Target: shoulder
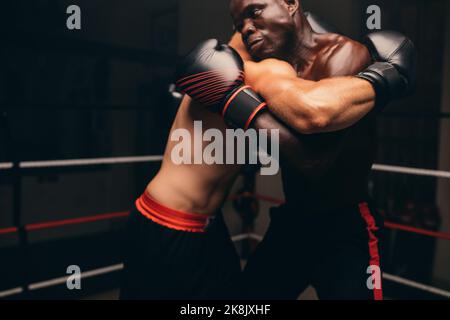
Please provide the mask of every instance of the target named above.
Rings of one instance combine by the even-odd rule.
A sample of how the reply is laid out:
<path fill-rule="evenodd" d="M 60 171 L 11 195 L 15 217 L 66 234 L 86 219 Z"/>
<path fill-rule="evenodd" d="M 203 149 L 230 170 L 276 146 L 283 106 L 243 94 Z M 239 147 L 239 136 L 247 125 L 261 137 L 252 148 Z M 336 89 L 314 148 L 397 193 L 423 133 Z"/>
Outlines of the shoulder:
<path fill-rule="evenodd" d="M 330 76 L 347 76 L 356 74 L 368 66 L 371 62 L 371 57 L 367 48 L 362 44 L 347 37 L 340 35 L 334 34 L 330 36 L 330 43 L 328 47 L 329 52 L 325 64 Z"/>

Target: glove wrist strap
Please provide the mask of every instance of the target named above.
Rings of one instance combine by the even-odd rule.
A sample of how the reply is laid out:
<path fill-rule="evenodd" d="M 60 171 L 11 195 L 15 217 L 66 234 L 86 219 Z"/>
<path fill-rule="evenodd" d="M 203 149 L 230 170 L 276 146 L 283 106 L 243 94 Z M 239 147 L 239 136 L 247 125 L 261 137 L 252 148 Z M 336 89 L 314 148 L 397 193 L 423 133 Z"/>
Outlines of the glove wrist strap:
<path fill-rule="evenodd" d="M 243 86 L 232 92 L 226 100 L 226 102 L 222 110 L 222 115 L 229 126 L 236 128 L 242 128 L 245 130 L 249 128 L 252 122 L 259 113 L 267 107 L 267 105 L 259 95 L 249 86 Z"/>

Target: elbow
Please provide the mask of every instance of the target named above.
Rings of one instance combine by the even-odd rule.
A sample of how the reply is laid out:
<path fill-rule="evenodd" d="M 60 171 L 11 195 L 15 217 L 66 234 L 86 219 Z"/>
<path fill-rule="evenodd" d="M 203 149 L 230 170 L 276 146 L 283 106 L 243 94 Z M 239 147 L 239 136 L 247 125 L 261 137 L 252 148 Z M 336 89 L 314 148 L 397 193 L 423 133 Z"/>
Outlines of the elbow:
<path fill-rule="evenodd" d="M 310 127 L 309 134 L 325 133 L 331 125 L 331 118 L 326 115 L 317 115 L 310 120 L 309 127 Z"/>
<path fill-rule="evenodd" d="M 331 126 L 331 119 L 329 116 L 318 113 L 310 116 L 305 116 L 299 117 L 296 123 L 295 128 L 299 133 L 307 135 L 322 133 L 327 132 L 329 127 Z"/>

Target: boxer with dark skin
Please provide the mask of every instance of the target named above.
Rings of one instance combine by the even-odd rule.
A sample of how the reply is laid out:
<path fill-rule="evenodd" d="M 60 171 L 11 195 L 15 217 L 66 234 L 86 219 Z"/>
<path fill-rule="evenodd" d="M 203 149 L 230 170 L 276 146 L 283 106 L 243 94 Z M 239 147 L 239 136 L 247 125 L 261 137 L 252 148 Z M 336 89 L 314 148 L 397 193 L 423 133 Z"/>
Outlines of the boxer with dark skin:
<path fill-rule="evenodd" d="M 303 134 L 296 137 L 303 142 L 304 150 L 295 150 L 297 156 L 311 153 L 315 151 L 321 152 L 322 161 L 335 167 L 337 154 L 345 144 L 360 143 L 360 153 L 354 156 L 348 166 L 358 167 L 362 159 L 368 158 L 373 147 L 369 142 L 373 131 L 364 131 L 364 136 L 352 133 L 357 129 L 342 130 L 355 124 L 368 114 L 372 106 L 362 104 L 360 109 L 352 108 L 337 109 L 325 99 L 331 94 L 346 92 L 330 78 L 356 75 L 372 62 L 370 54 L 365 46 L 344 36 L 331 33 L 319 34 L 314 32 L 302 13 L 299 1 L 271 0 L 231 0 L 231 12 L 236 30 L 241 34 L 234 37 L 231 43 L 245 60 L 246 83 L 264 98 L 268 105 L 270 112 L 285 123 L 296 132 Z M 342 188 L 330 190 L 337 202 L 321 204 L 333 206 L 357 200 L 346 200 L 347 194 L 351 196 L 359 191 L 362 186 L 349 184 Z M 342 181 L 348 180 L 348 171 L 335 168 L 341 173 L 341 177 L 332 176 L 333 181 L 320 180 L 322 190 L 328 185 L 336 186 L 335 179 Z M 253 126 L 257 128 L 267 128 L 270 115 L 263 114 L 255 119 Z M 364 92 L 371 83 L 364 83 L 355 92 Z M 367 127 L 374 118 L 369 116 L 364 123 Z M 356 85 L 360 79 L 348 77 L 349 81 L 354 80 Z M 314 157 L 314 161 L 321 162 L 319 157 Z M 339 191 L 345 191 L 345 195 L 338 194 Z M 326 171 L 320 166 L 322 174 Z M 311 137 L 304 134 L 316 134 Z M 349 190 L 349 185 L 355 189 Z"/>
<path fill-rule="evenodd" d="M 271 113 L 264 113 L 257 117 L 253 123 L 253 129 L 274 128 L 273 114 L 295 132 L 305 135 L 340 131 L 353 125 L 367 115 L 374 106 L 368 98 L 373 89 L 369 82 L 362 82 L 353 77 L 338 80 L 329 78 L 354 75 L 370 64 L 372 60 L 366 47 L 359 43 L 341 35 L 331 33 L 321 34 L 315 33 L 300 10 L 300 3 L 296 1 L 264 1 L 248 0 L 236 1 L 232 0 L 230 7 L 235 27 L 238 32 L 232 39 L 230 45 L 237 50 L 245 62 L 246 83 L 262 96 L 268 104 Z M 344 132 L 313 137 L 297 137 L 301 146 L 297 148 L 289 146 L 289 155 L 284 154 L 284 159 L 303 157 L 301 161 L 296 163 L 297 168 L 304 166 L 303 174 L 314 177 L 323 173 L 334 161 L 340 149 Z M 329 97 L 338 97 L 344 95 L 359 103 L 358 107 L 349 108 L 339 107 L 340 99 L 329 99 Z"/>
<path fill-rule="evenodd" d="M 319 181 L 330 170 L 341 151 L 346 133 L 326 134 L 320 137 L 313 135 L 348 128 L 363 119 L 375 107 L 375 90 L 367 80 L 344 76 L 356 73 L 369 64 L 367 51 L 361 45 L 341 36 L 331 35 L 320 37 L 311 31 L 307 21 L 303 21 L 298 1 L 262 1 L 232 0 L 231 7 L 237 30 L 243 34 L 244 43 L 237 34 L 230 43 L 246 61 L 245 66 L 246 82 L 251 84 L 269 103 L 269 111 L 260 112 L 250 125 L 257 129 L 277 129 L 280 134 L 280 152 L 285 168 L 292 169 L 296 178 L 308 181 Z M 167 145 L 161 169 L 148 186 L 144 194 L 136 203 L 136 209 L 131 218 L 128 256 L 125 260 L 125 280 L 121 298 L 153 299 L 170 298 L 180 299 L 236 298 L 235 281 L 239 272 L 239 260 L 235 252 L 221 218 L 220 209 L 240 169 L 240 165 L 202 164 L 175 164 L 170 157 L 176 143 L 171 139 Z M 222 118 L 194 100 L 186 96 L 181 104 L 171 131 L 183 128 L 192 133 L 194 121 L 202 121 L 204 129 L 215 128 L 223 132 L 227 127 Z M 263 287 L 262 295 L 256 295 L 250 288 L 258 289 L 255 283 L 262 271 L 267 278 L 276 275 L 259 268 L 260 263 L 255 261 L 254 268 L 247 268 L 246 276 L 242 283 L 248 298 L 259 297 L 287 297 L 271 285 Z M 304 28 L 305 44 L 297 49 L 303 54 L 287 56 L 288 48 L 285 44 L 294 35 L 286 30 L 295 31 L 293 20 Z M 256 24 L 259 16 L 269 18 L 264 27 Z M 336 78 L 321 80 L 321 72 L 326 72 Z M 257 36 L 264 36 L 264 43 L 253 43 Z M 360 57 L 348 63 L 349 52 Z M 252 11 L 248 9 L 256 4 L 263 12 Z M 345 61 L 345 71 L 338 65 L 339 61 Z M 273 90 L 271 86 L 277 86 L 278 90 Z M 296 285 L 296 291 L 302 290 Z"/>
<path fill-rule="evenodd" d="M 382 222 L 378 215 L 368 206 L 368 175 L 374 160 L 375 146 L 374 114 L 361 113 L 354 117 L 355 109 L 349 109 L 334 113 L 331 105 L 321 105 L 321 99 L 335 89 L 342 92 L 340 86 L 329 88 L 316 86 L 317 81 L 327 84 L 332 77 L 356 75 L 371 63 L 371 57 L 366 47 L 343 36 L 331 33 L 319 34 L 313 32 L 304 15 L 299 0 L 231 0 L 231 12 L 237 34 L 231 43 L 245 60 L 246 83 L 264 98 L 271 113 L 298 133 L 297 137 L 303 144 L 301 149 L 294 150 L 298 157 L 314 154 L 318 156 L 312 163 L 310 172 L 319 172 L 313 175 L 300 172 L 286 162 L 282 163 L 284 189 L 286 196 L 286 205 L 271 213 L 271 224 L 263 241 L 249 261 L 244 272 L 242 284 L 247 299 L 295 299 L 308 285 L 314 285 L 320 299 L 382 299 L 380 269 L 380 252 L 378 238 Z M 267 128 L 266 113 L 253 120 L 255 128 Z M 315 131 L 309 131 L 305 123 L 313 119 Z M 277 69 L 284 70 L 285 74 L 273 72 Z M 349 127 L 349 118 L 353 126 L 345 130 L 340 130 Z"/>

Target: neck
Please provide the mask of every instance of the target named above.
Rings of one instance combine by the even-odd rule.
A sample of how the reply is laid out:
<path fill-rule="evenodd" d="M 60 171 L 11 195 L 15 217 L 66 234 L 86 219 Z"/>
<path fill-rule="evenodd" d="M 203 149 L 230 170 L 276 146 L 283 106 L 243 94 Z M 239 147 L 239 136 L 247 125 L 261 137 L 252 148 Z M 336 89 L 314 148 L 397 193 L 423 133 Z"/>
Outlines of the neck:
<path fill-rule="evenodd" d="M 320 50 L 318 40 L 317 42 L 318 35 L 312 29 L 309 23 L 304 16 L 301 16 L 297 25 L 298 32 L 296 34 L 296 45 L 292 51 L 293 55 L 287 59 L 299 74 L 313 64 L 317 56 L 318 51 Z"/>

